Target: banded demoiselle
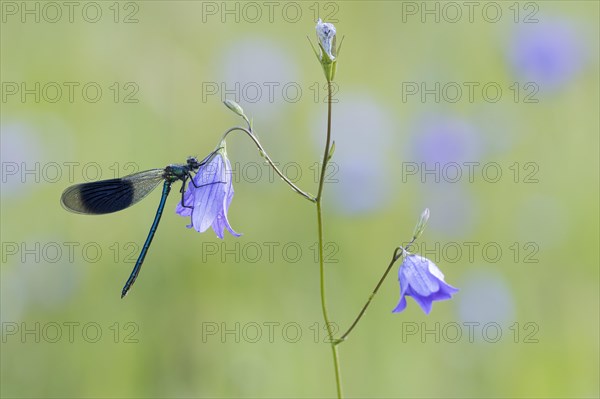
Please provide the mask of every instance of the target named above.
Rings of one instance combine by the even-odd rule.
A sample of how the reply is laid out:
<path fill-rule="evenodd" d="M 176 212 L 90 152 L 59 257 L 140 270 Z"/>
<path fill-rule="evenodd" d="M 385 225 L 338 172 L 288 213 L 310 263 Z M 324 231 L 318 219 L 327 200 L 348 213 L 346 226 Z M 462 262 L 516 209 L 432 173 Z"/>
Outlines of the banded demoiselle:
<path fill-rule="evenodd" d="M 164 181 L 161 199 L 148 235 L 133 269 L 122 290 L 121 299 L 125 296 L 138 277 L 141 267 L 157 229 L 172 184 L 178 180 L 182 180 L 182 186 L 180 191 L 182 195 L 182 206 L 187 207 L 183 202 L 183 196 L 185 189 L 185 184 L 188 179 L 196 186 L 190 172 L 196 173 L 200 167 L 207 163 L 215 153 L 214 152 L 200 162 L 194 157 L 189 157 L 186 164 L 171 164 L 162 169 L 153 169 L 132 174 L 125 177 L 73 185 L 67 188 L 61 196 L 61 204 L 68 211 L 81 214 L 91 214 L 95 215 L 113 213 L 127 208 L 137 203 L 149 194 L 160 182 Z"/>

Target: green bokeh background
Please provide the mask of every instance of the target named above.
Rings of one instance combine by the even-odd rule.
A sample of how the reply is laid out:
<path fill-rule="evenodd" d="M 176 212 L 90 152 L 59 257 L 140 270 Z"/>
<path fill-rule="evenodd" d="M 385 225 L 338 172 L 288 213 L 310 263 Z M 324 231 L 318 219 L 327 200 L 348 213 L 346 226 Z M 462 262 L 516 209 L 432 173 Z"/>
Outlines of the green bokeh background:
<path fill-rule="evenodd" d="M 315 10 L 336 20 L 338 35 L 345 38 L 338 69 L 339 102 L 334 105 L 334 137 L 341 161 L 353 142 L 361 143 L 354 165 L 378 165 L 381 184 L 371 191 L 383 199 L 358 211 L 344 207 L 345 198 L 364 198 L 371 185 L 332 182 L 325 187 L 326 238 L 338 250 L 326 266 L 329 310 L 332 320 L 345 329 L 361 307 L 385 267 L 394 247 L 408 240 L 421 209 L 431 207 L 432 219 L 421 243 L 497 243 L 504 251 L 499 260 L 487 261 L 478 250 L 474 259 L 436 260 L 448 282 L 461 290 L 452 301 L 435 303 L 431 315 L 424 315 L 411 298 L 406 312 L 392 315 L 399 293 L 394 269 L 360 325 L 340 348 L 345 394 L 352 397 L 599 397 L 599 161 L 598 87 L 599 5 L 594 1 L 521 2 L 519 22 L 514 23 L 514 2 L 497 2 L 504 14 L 498 23 L 489 23 L 476 11 L 474 21 L 437 22 L 403 14 L 404 2 L 297 2 L 301 15 L 282 14 L 283 4 L 278 3 L 270 22 L 265 5 L 256 23 L 251 8 L 239 18 L 221 14 L 222 2 L 142 1 L 125 3 L 98 2 L 104 16 L 96 23 L 85 22 L 78 6 L 72 24 L 65 15 L 56 24 L 8 15 L 2 1 L 1 52 L 2 109 L 1 302 L 2 327 L 0 393 L 2 397 L 322 397 L 334 395 L 333 371 L 320 311 L 318 265 L 314 260 L 316 221 L 313 207 L 276 179 L 269 181 L 265 166 L 262 179 L 239 178 L 229 215 L 232 226 L 244 235 L 219 241 L 211 230 L 201 235 L 184 227 L 189 221 L 172 214 L 178 197 L 174 190 L 142 272 L 130 295 L 122 301 L 118 295 L 138 253 L 128 243 L 142 244 L 159 200 L 158 190 L 132 209 L 99 218 L 66 213 L 59 205 L 60 193 L 70 184 L 84 180 L 84 166 L 95 161 L 105 178 L 131 172 L 129 161 L 139 171 L 185 161 L 186 155 L 204 156 L 216 146 L 223 131 L 239 121 L 221 103 L 221 93 L 207 96 L 205 84 L 279 83 L 273 102 L 240 100 L 270 156 L 281 163 L 296 162 L 303 172 L 298 184 L 310 192 L 317 191 L 311 166 L 319 160 L 326 112 L 322 72 L 305 38 L 314 39 Z M 537 5 L 539 24 L 565 19 L 577 30 L 582 53 L 579 68 L 554 88 L 541 85 L 535 105 L 513 100 L 507 87 L 520 79 L 506 56 L 530 3 Z M 479 177 L 454 184 L 423 184 L 416 178 L 402 179 L 402 162 L 415 161 L 420 122 L 440 114 L 474 125 L 477 141 L 487 147 L 467 160 L 499 163 L 506 177 L 492 184 Z M 501 101 L 422 101 L 417 97 L 402 101 L 402 82 L 439 82 L 495 82 L 505 89 Z M 7 95 L 5 83 L 98 82 L 104 93 L 97 103 L 86 102 L 77 88 L 72 104 L 64 97 L 55 103 Z M 229 157 L 242 168 L 262 161 L 251 142 L 239 134 L 228 141 Z M 467 322 L 498 322 L 503 335 L 494 343 L 477 328 L 474 340 L 468 338 Z M 537 183 L 514 182 L 509 165 L 535 162 Z M 535 243 L 537 264 L 514 259 L 510 245 Z M 372 105 L 388 121 L 360 131 L 351 128 L 374 115 L 361 101 Z M 283 100 L 280 88 L 291 81 L 303 89 L 297 102 Z M 7 173 L 14 162 L 32 169 L 39 162 L 40 177 Z M 136 103 L 123 103 L 127 81 L 137 84 Z M 461 325 L 463 336 L 454 343 L 452 332 L 443 327 Z M 301 257 L 281 250 L 286 244 L 302 248 Z M 468 219 L 451 218 L 456 201 Z M 116 103 L 109 87 L 116 81 L 122 90 Z M 421 329 L 436 329 L 449 334 L 421 335 Z M 133 11 L 138 23 L 121 23 Z M 244 9 L 246 3 L 229 2 L 226 7 Z M 266 243 L 277 243 L 272 261 Z M 75 323 L 72 342 L 68 339 L 69 323 Z M 53 164 L 59 164 L 61 174 L 54 180 Z M 208 255 L 207 246 L 219 248 L 218 255 Z M 419 334 L 406 336 L 407 329 L 417 326 Z M 219 333 L 206 336 L 206 329 L 217 326 Z M 103 335 L 93 343 L 95 325 Z M 77 163 L 69 177 L 67 162 Z M 62 336 L 52 343 L 58 324 Z M 202 13 L 215 5 L 217 15 Z M 253 262 L 256 246 L 264 252 Z M 220 336 L 224 328 L 240 332 Z M 22 248 L 34 248 L 33 254 L 23 255 Z M 76 246 L 70 260 L 67 245 Z M 258 325 L 262 336 L 253 342 Z M 116 24 L 114 8 L 121 10 Z M 267 336 L 273 322 L 273 340 Z"/>

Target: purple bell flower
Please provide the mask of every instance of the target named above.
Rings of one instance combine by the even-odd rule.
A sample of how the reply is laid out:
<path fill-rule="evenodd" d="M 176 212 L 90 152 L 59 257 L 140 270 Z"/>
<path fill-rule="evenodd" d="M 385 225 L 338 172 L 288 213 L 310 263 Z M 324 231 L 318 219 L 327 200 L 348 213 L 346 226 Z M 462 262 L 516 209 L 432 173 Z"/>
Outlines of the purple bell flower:
<path fill-rule="evenodd" d="M 578 31 L 576 25 L 568 20 L 554 19 L 547 18 L 543 23 L 524 25 L 517 31 L 509 51 L 509 59 L 521 81 L 533 81 L 545 89 L 555 89 L 563 86 L 569 82 L 575 77 L 585 64 L 588 44 Z"/>
<path fill-rule="evenodd" d="M 231 166 L 226 154 L 223 142 L 220 148 L 212 154 L 212 158 L 205 164 L 200 167 L 184 194 L 183 203 L 179 202 L 176 209 L 177 214 L 184 217 L 191 216 L 191 224 L 187 226 L 199 232 L 203 232 L 212 227 L 217 236 L 223 240 L 225 227 L 233 235 L 237 237 L 241 235 L 233 230 L 228 221 L 227 213 L 234 194 L 232 182 Z"/>
<path fill-rule="evenodd" d="M 407 255 L 399 269 L 398 275 L 401 289 L 400 299 L 399 303 L 393 312 L 402 312 L 407 306 L 406 296 L 412 296 L 426 314 L 430 313 L 433 301 L 437 301 L 451 299 L 452 295 L 459 290 L 445 283 L 443 274 L 434 263 L 427 259 L 418 255 Z"/>

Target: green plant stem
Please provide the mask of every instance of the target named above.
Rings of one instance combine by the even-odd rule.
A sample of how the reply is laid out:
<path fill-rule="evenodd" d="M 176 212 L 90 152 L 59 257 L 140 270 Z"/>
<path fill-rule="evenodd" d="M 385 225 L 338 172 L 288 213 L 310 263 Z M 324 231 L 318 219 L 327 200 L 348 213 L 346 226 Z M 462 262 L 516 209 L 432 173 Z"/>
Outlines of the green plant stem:
<path fill-rule="evenodd" d="M 302 190 L 287 178 L 277 167 L 271 159 L 267 152 L 264 149 L 258 139 L 251 130 L 238 126 L 228 129 L 223 135 L 222 140 L 224 140 L 228 134 L 234 131 L 241 131 L 247 134 L 255 144 L 258 148 L 261 154 L 266 160 L 276 173 L 280 176 L 282 180 L 286 183 L 297 193 L 306 199 L 314 203 L 316 202 L 316 198 Z"/>
<path fill-rule="evenodd" d="M 389 273 L 392 267 L 399 258 L 401 257 L 404 250 L 400 247 L 395 249 L 395 250 L 391 260 L 388 266 L 365 304 L 354 321 L 348 329 L 335 343 L 336 345 L 344 341 L 358 323 L 362 317 L 365 313 L 372 300 L 377 293 L 383 282 Z"/>
<path fill-rule="evenodd" d="M 324 270 L 323 235 L 323 226 L 321 204 L 319 199 L 316 204 L 317 211 L 318 227 L 319 249 L 319 261 L 320 291 L 321 306 L 324 322 L 327 330 L 328 340 L 331 345 L 334 366 L 337 394 L 338 398 L 342 398 L 341 373 L 340 369 L 338 349 L 336 345 L 336 341 L 334 340 L 332 326 L 329 319 L 326 303 L 325 276 Z"/>
<path fill-rule="evenodd" d="M 383 282 L 389 273 L 393 265 L 402 257 L 403 253 L 408 251 L 408 250 L 414 243 L 417 238 L 414 235 L 410 242 L 404 247 L 397 247 L 394 251 L 392 258 L 389 264 L 363 307 L 354 321 L 348 329 L 340 338 L 335 341 L 335 345 L 337 345 L 344 341 L 361 319 L 365 313 L 375 295 L 376 295 Z"/>
<path fill-rule="evenodd" d="M 332 97 L 332 84 L 329 80 L 328 85 L 328 103 L 327 126 L 327 133 L 322 165 L 317 196 L 315 198 L 317 214 L 318 233 L 319 245 L 319 265 L 320 287 L 320 294 L 322 313 L 332 351 L 335 375 L 335 379 L 338 398 L 342 398 L 341 369 L 340 371 L 338 348 L 333 336 L 333 330 L 329 319 L 326 302 L 325 276 L 324 263 L 324 246 L 323 223 L 321 203 L 325 177 L 325 173 L 329 156 L 331 141 Z"/>
<path fill-rule="evenodd" d="M 316 202 L 320 202 L 324 186 L 324 184 L 326 169 L 329 158 L 329 155 L 331 143 L 331 126 L 332 116 L 331 118 L 332 110 L 332 82 L 329 80 L 327 85 L 328 91 L 328 101 L 327 132 L 326 141 L 323 158 L 320 176 L 318 190 L 316 198 Z"/>

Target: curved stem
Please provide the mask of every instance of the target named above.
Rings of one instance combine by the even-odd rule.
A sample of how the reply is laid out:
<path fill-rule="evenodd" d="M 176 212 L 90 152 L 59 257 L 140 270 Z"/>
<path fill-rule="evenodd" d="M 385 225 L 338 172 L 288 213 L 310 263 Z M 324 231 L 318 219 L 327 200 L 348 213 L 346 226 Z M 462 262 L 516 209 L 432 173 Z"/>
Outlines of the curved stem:
<path fill-rule="evenodd" d="M 350 333 L 353 330 L 365 313 L 372 300 L 378 291 L 389 272 L 397 260 L 401 258 L 404 252 L 408 253 L 408 249 L 415 243 L 416 237 L 413 236 L 410 242 L 404 247 L 397 247 L 394 252 L 391 260 L 388 266 L 365 304 L 354 321 L 348 329 L 340 338 L 335 341 L 335 345 L 337 345 L 344 341 Z"/>
<path fill-rule="evenodd" d="M 277 167 L 273 162 L 258 140 L 258 138 L 254 135 L 252 131 L 242 127 L 238 126 L 228 129 L 223 135 L 222 140 L 224 140 L 228 134 L 234 131 L 241 131 L 247 134 L 253 141 L 260 151 L 262 156 L 266 159 L 268 163 L 273 169 L 281 178 L 285 182 L 297 193 L 306 199 L 312 202 L 316 202 L 316 198 L 309 194 L 305 192 L 298 187 L 285 176 Z"/>
<path fill-rule="evenodd" d="M 391 260 L 388 266 L 365 304 L 354 321 L 348 329 L 335 343 L 336 345 L 344 341 L 351 332 L 355 327 L 365 313 L 372 300 L 378 291 L 388 274 L 392 267 L 395 263 L 402 255 L 404 251 L 403 247 L 399 247 L 395 249 L 395 250 Z"/>
<path fill-rule="evenodd" d="M 319 182 L 318 194 L 315 199 L 317 214 L 319 249 L 319 266 L 321 306 L 324 321 L 327 331 L 328 337 L 331 347 L 334 366 L 337 397 L 342 399 L 341 371 L 340 370 L 338 350 L 336 340 L 334 340 L 332 326 L 329 319 L 326 303 L 325 276 L 324 265 L 324 245 L 323 224 L 321 203 L 324 184 L 325 172 L 329 156 L 331 137 L 332 89 L 331 82 L 328 82 L 328 107 L 326 143 L 324 151 L 323 160 Z"/>

